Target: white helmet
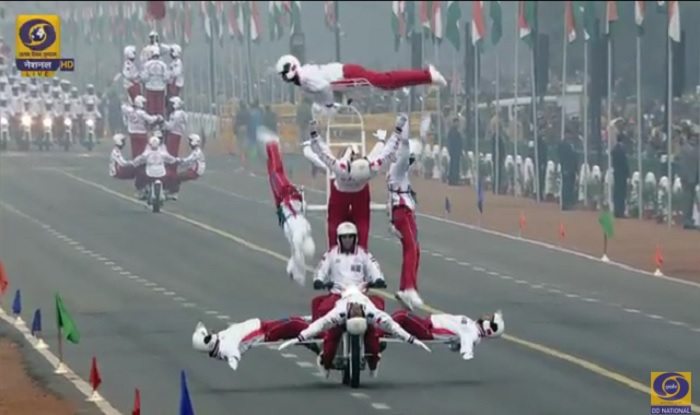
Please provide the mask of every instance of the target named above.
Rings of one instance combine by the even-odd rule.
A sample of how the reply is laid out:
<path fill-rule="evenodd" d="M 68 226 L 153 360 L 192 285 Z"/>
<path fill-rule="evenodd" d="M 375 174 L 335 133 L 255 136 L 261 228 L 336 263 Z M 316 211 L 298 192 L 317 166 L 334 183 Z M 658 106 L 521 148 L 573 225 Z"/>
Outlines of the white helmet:
<path fill-rule="evenodd" d="M 161 57 L 160 56 L 160 49 L 158 46 L 154 45 L 153 44 L 150 48 L 149 58 L 152 59 Z"/>
<path fill-rule="evenodd" d="M 125 138 L 124 134 L 118 133 L 113 136 L 113 138 L 114 144 L 118 147 L 123 147 L 125 143 Z"/>
<path fill-rule="evenodd" d="M 149 146 L 153 149 L 157 149 L 160 145 L 160 139 L 156 136 L 155 135 L 150 137 L 148 142 Z"/>
<path fill-rule="evenodd" d="M 170 98 L 170 101 L 173 106 L 173 109 L 177 109 L 181 108 L 183 103 L 181 98 L 180 98 L 176 96 Z"/>
<path fill-rule="evenodd" d="M 353 253 L 357 244 L 358 234 L 357 228 L 354 223 L 350 222 L 343 222 L 338 225 L 337 230 L 337 241 L 339 249 L 342 252 L 347 251 L 343 246 L 341 239 L 344 236 L 354 236 L 354 240 L 352 248 L 348 250 Z"/>
<path fill-rule="evenodd" d="M 181 48 L 179 45 L 175 44 L 174 44 L 170 46 L 170 51 L 171 57 L 175 58 L 179 58 L 181 55 Z"/>
<path fill-rule="evenodd" d="M 190 134 L 188 138 L 190 146 L 192 147 L 196 147 L 200 145 L 201 143 L 201 137 L 197 134 Z"/>
<path fill-rule="evenodd" d="M 138 108 L 144 108 L 145 102 L 146 104 L 146 99 L 144 96 L 140 95 L 139 95 L 134 98 L 134 105 Z"/>
<path fill-rule="evenodd" d="M 362 317 L 355 317 L 349 318 L 346 322 L 346 330 L 349 334 L 354 335 L 361 336 L 365 334 L 367 329 L 367 323 L 366 318 Z"/>
<path fill-rule="evenodd" d="M 203 352 L 210 352 L 213 348 L 216 342 L 216 335 L 209 332 L 202 322 L 198 322 L 195 328 L 195 330 L 192 336 L 192 345 L 195 350 Z"/>
<path fill-rule="evenodd" d="M 149 40 L 152 42 L 158 42 L 159 40 L 159 36 L 157 32 L 158 31 L 152 30 L 149 34 Z"/>
<path fill-rule="evenodd" d="M 131 45 L 127 45 L 124 49 L 123 53 L 125 58 L 130 60 L 134 60 L 136 57 L 136 50 L 135 46 Z"/>
<path fill-rule="evenodd" d="M 291 81 L 297 76 L 297 72 L 301 65 L 298 59 L 294 56 L 288 54 L 280 57 L 276 64 L 276 72 L 281 75 L 285 81 Z"/>
<path fill-rule="evenodd" d="M 505 328 L 505 324 L 503 318 L 502 311 L 498 309 L 493 316 L 488 316 L 488 318 L 482 318 L 477 321 L 480 325 L 480 330 L 483 331 L 485 337 L 500 337 L 503 333 Z"/>
<path fill-rule="evenodd" d="M 349 172 L 351 179 L 352 179 L 358 182 L 366 181 L 371 178 L 371 172 L 370 165 L 369 161 L 365 158 L 359 158 L 354 160 L 350 164 L 350 172 Z"/>

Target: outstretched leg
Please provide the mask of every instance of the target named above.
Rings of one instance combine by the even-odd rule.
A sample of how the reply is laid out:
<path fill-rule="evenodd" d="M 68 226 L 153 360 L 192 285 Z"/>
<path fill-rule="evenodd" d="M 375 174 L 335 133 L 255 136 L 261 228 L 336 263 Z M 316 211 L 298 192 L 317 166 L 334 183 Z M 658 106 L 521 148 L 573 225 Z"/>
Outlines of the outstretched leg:
<path fill-rule="evenodd" d="M 264 335 L 264 341 L 271 342 L 296 338 L 303 330 L 307 328 L 309 324 L 302 317 L 290 317 L 285 319 L 268 321 L 261 321 L 261 329 Z"/>
<path fill-rule="evenodd" d="M 362 78 L 366 80 L 375 87 L 385 90 L 392 90 L 411 86 L 431 84 L 434 80 L 429 69 L 417 70 L 399 70 L 384 72 L 379 72 L 366 69 L 360 65 L 350 64 L 345 64 L 343 67 L 343 75 L 345 79 L 351 79 Z"/>
<path fill-rule="evenodd" d="M 427 318 L 423 318 L 404 310 L 393 313 L 392 318 L 406 331 L 420 340 L 433 340 L 434 338 L 432 332 L 432 324 L 429 317 Z"/>
<path fill-rule="evenodd" d="M 369 184 L 368 184 L 359 191 L 352 194 L 352 205 L 351 210 L 352 220 L 355 224 L 358 230 L 358 244 L 367 251 L 368 245 L 370 222 L 371 213 L 370 208 L 371 198 Z"/>

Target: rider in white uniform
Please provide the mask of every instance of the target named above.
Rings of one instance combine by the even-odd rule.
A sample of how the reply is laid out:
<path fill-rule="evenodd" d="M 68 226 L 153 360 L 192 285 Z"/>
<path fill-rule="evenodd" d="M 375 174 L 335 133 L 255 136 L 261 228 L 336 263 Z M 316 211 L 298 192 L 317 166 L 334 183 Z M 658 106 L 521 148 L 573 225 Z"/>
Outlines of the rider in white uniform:
<path fill-rule="evenodd" d="M 146 183 L 138 183 L 137 188 L 141 189 L 152 180 L 159 179 L 163 180 L 166 176 L 166 169 L 165 164 L 177 164 L 179 160 L 168 153 L 164 145 L 161 144 L 161 140 L 156 136 L 151 136 L 148 142 L 148 146 L 143 153 L 129 163 L 136 167 L 146 164 Z M 136 175 L 137 183 L 139 180 L 140 176 Z"/>

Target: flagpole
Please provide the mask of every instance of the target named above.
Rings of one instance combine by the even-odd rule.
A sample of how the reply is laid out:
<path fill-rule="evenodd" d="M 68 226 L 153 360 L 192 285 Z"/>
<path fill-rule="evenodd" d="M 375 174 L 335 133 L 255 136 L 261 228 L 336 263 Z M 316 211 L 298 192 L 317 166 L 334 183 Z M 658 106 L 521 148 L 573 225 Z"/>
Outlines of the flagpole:
<path fill-rule="evenodd" d="M 673 68 L 672 62 L 673 58 L 673 52 L 672 48 L 671 37 L 667 35 L 668 59 L 667 65 L 668 71 L 667 77 L 668 81 L 667 86 L 667 164 L 667 174 L 669 186 L 667 194 L 668 211 L 667 212 L 667 224 L 670 229 L 672 223 L 672 191 L 673 187 L 672 166 L 672 141 L 673 137 L 672 108 L 673 90 L 672 86 Z"/>
<path fill-rule="evenodd" d="M 565 16 L 563 43 L 563 52 L 562 75 L 561 107 L 561 123 L 560 140 L 563 141 L 565 136 L 566 126 L 566 107 L 565 103 L 566 99 L 567 77 L 567 55 L 568 47 L 567 18 Z M 560 210 L 563 210 L 563 175 L 559 187 L 559 204 Z M 561 166 L 561 159 L 560 164 Z"/>
<path fill-rule="evenodd" d="M 339 0 L 334 1 L 335 29 L 335 42 L 336 62 L 341 62 L 341 49 L 340 34 L 339 9 Z"/>
<path fill-rule="evenodd" d="M 210 22 L 211 32 L 210 30 L 211 35 L 209 39 L 209 82 L 210 102 L 206 109 L 210 108 L 211 104 L 215 102 L 215 66 L 214 43 L 214 33 L 213 22 Z"/>
<path fill-rule="evenodd" d="M 516 10 L 515 17 L 515 26 L 516 30 L 515 43 L 514 74 L 514 103 L 513 107 L 514 125 L 514 154 L 515 172 L 514 176 L 515 188 L 519 188 L 519 193 L 522 194 L 522 189 L 520 186 L 519 177 L 521 173 L 516 161 L 518 155 L 519 127 L 519 105 L 518 98 L 519 76 L 519 44 L 518 13 Z M 519 196 L 514 190 L 514 195 Z"/>
<path fill-rule="evenodd" d="M 479 122 L 479 80 L 480 54 L 478 48 L 478 44 L 473 44 L 474 56 L 474 112 L 475 150 L 475 160 L 476 164 L 475 175 L 475 187 L 478 197 L 478 191 L 480 183 L 480 166 L 481 160 L 480 153 Z"/>
<path fill-rule="evenodd" d="M 588 179 L 590 175 L 590 171 L 588 157 L 588 136 L 589 120 L 588 118 L 589 100 L 588 96 L 589 92 L 588 57 L 589 53 L 589 40 L 584 38 L 584 72 L 583 91 L 584 95 L 583 116 L 583 151 L 585 170 L 587 172 L 586 177 L 580 177 L 579 181 L 583 181 L 584 206 L 588 206 Z"/>
<path fill-rule="evenodd" d="M 533 122 L 533 132 L 535 155 L 535 183 L 536 201 L 541 202 L 540 175 L 539 142 L 538 131 L 537 104 L 535 58 L 535 48 L 532 48 L 530 56 L 531 66 L 531 78 L 532 98 L 531 102 Z M 537 32 L 532 35 L 537 36 Z"/>
<path fill-rule="evenodd" d="M 610 203 L 612 199 L 612 184 L 609 180 L 613 178 L 608 175 L 608 173 L 612 168 L 612 133 L 611 127 L 612 115 L 612 33 L 610 27 L 611 23 L 608 21 L 607 42 L 607 124 L 606 128 L 607 134 L 607 168 L 605 177 L 608 178 L 606 185 L 608 197 L 607 200 L 608 206 L 610 210 Z"/>
<path fill-rule="evenodd" d="M 642 116 L 641 107 L 642 103 L 641 96 L 641 36 L 638 34 L 636 41 L 636 82 L 637 92 L 636 96 L 637 114 L 637 163 L 639 175 L 638 188 L 638 217 L 641 221 L 643 217 L 643 184 L 642 147 Z"/>
<path fill-rule="evenodd" d="M 457 52 L 455 48 L 452 53 L 452 83 L 451 81 L 453 100 L 453 111 L 456 117 L 457 107 L 457 76 L 458 78 L 457 71 Z"/>
<path fill-rule="evenodd" d="M 441 99 L 441 89 L 438 85 L 436 95 L 436 122 L 437 126 L 436 130 L 438 137 L 438 142 L 441 148 L 443 147 L 442 124 Z M 439 50 L 437 41 L 434 41 L 434 62 L 437 69 L 439 62 Z"/>
<path fill-rule="evenodd" d="M 494 186 L 495 194 L 500 194 L 501 183 L 500 180 L 501 163 L 500 152 L 500 105 L 501 107 L 500 98 L 500 54 L 496 50 L 496 120 L 495 143 L 494 142 L 495 150 L 495 163 L 492 164 L 495 168 L 495 181 L 496 185 Z"/>

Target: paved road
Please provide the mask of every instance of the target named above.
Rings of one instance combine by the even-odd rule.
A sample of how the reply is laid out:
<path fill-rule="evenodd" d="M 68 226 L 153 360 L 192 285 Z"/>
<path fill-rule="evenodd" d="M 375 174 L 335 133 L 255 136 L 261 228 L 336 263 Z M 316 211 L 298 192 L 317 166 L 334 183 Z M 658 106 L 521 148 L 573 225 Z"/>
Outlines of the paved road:
<path fill-rule="evenodd" d="M 0 249 L 14 286 L 22 288 L 26 308 L 42 305 L 47 311 L 46 322 L 52 321 L 52 293 L 60 289 L 84 335 L 80 345 L 66 345 L 66 361 L 86 378 L 92 354 L 98 357 L 104 381 L 103 395 L 123 413 L 130 409 L 133 387 L 141 387 L 144 410 L 170 414 L 178 408 L 178 370 L 187 369 L 192 397 L 198 413 L 307 413 L 311 406 L 341 414 L 378 412 L 408 414 L 518 413 L 522 414 L 647 413 L 650 398 L 632 387 L 648 384 L 650 370 L 700 370 L 700 289 L 652 278 L 519 242 L 492 236 L 424 218 L 419 221 L 422 250 L 422 296 L 435 308 L 474 315 L 502 307 L 511 339 L 485 342 L 477 348 L 477 359 L 466 364 L 440 347 L 431 355 L 404 345 L 392 346 L 385 355 L 379 380 L 369 381 L 359 395 L 315 376 L 310 353 L 294 349 L 287 355 L 263 348 L 247 353 L 238 372 L 192 351 L 189 339 L 193 325 L 200 319 L 214 327 L 251 317 L 276 318 L 291 314 L 307 314 L 312 291 L 298 288 L 283 276 L 284 263 L 270 254 L 236 242 L 235 237 L 270 251 L 287 254 L 286 241 L 277 226 L 265 179 L 235 172 L 235 163 L 221 157 L 210 160 L 210 172 L 199 182 L 184 186 L 180 201 L 166 207 L 177 216 L 153 213 L 108 191 L 131 195 L 130 183 L 112 181 L 106 174 L 105 160 L 99 157 L 0 157 Z M 397 286 L 400 267 L 399 245 L 387 235 L 384 215 L 375 214 L 371 248 L 379 260 L 392 288 Z M 323 218 L 313 217 L 317 245 L 323 242 Z M 55 351 L 55 332 L 48 322 L 45 335 Z M 605 369 L 583 369 L 585 362 L 596 363 Z M 521 338 L 549 347 L 523 346 Z M 625 377 L 621 382 L 609 379 L 616 374 Z M 586 361 L 564 361 L 570 355 Z"/>

